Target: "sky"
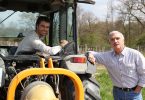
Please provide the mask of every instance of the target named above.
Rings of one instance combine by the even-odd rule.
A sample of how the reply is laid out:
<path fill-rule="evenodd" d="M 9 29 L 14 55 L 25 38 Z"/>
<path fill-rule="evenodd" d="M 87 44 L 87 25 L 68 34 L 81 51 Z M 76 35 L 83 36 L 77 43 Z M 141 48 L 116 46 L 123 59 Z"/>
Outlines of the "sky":
<path fill-rule="evenodd" d="M 85 11 L 89 11 L 93 13 L 98 19 L 105 20 L 107 13 L 107 2 L 110 0 L 94 0 L 95 2 L 95 4 L 93 5 L 89 4 L 85 4 L 81 3 L 78 5 Z M 6 23 L 13 22 L 15 20 L 16 22 L 16 18 L 18 22 L 19 19 L 17 15 L 17 13 L 16 13 L 14 14 L 10 17 L 8 18 L 9 19 L 4 22 Z M 10 11 L 12 12 L 8 11 L 6 11 L 8 12 L 4 14 L 0 13 L 0 19 L 3 19 L 10 15 L 10 14 L 14 12 Z"/>
<path fill-rule="evenodd" d="M 79 5 L 84 11 L 88 11 L 92 12 L 95 16 L 102 20 L 104 20 L 106 18 L 107 12 L 107 4 L 109 0 L 93 0 L 95 1 L 95 5 L 85 4 L 79 4 Z"/>

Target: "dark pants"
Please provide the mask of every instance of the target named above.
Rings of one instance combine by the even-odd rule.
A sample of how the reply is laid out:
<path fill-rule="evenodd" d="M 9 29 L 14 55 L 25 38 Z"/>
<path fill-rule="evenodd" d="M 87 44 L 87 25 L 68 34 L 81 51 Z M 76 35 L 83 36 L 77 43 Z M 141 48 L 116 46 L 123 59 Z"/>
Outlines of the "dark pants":
<path fill-rule="evenodd" d="M 129 91 L 125 91 L 117 88 L 115 87 L 113 87 L 113 92 L 114 100 L 144 100 L 142 98 L 142 94 L 140 93 L 135 93 L 134 90 Z"/>

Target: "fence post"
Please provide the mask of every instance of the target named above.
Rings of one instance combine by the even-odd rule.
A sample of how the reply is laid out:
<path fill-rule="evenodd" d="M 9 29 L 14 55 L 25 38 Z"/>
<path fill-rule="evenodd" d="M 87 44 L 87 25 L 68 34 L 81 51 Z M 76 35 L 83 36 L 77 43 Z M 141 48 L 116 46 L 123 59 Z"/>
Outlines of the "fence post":
<path fill-rule="evenodd" d="M 88 51 L 88 48 L 86 43 L 85 46 L 85 52 Z"/>

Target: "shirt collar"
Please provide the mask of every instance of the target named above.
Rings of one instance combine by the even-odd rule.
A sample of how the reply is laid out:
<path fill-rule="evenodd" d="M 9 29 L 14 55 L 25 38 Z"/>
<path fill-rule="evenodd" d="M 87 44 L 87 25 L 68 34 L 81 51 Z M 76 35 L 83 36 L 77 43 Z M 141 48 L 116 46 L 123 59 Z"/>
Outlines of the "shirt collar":
<path fill-rule="evenodd" d="M 39 36 L 34 30 L 34 34 L 36 37 L 40 37 Z"/>
<path fill-rule="evenodd" d="M 40 37 L 35 31 L 34 34 L 34 35 L 40 39 L 43 40 L 45 36 Z"/>
<path fill-rule="evenodd" d="M 124 56 L 127 50 L 126 51 L 127 47 L 124 47 L 123 51 L 118 55 L 123 55 Z M 112 50 L 113 56 L 117 56 L 117 55 L 114 50 Z"/>

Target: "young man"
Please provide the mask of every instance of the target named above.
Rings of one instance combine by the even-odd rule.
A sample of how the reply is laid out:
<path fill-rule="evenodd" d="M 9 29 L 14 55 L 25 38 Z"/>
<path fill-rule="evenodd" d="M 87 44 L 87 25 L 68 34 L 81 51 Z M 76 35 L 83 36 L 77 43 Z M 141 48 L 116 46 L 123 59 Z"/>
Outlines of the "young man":
<path fill-rule="evenodd" d="M 111 51 L 105 52 L 98 52 L 90 51 L 88 56 L 88 60 L 93 63 L 97 62 L 98 63 L 105 65 L 112 80 L 114 86 L 113 87 L 113 92 L 114 100 L 142 100 L 142 97 L 141 90 L 145 85 L 145 59 L 143 55 L 138 51 L 134 49 L 129 48 L 124 45 L 124 38 L 123 34 L 117 31 L 113 31 L 109 33 L 109 41 L 113 49 Z"/>
<path fill-rule="evenodd" d="M 29 35 L 24 38 L 19 45 L 17 50 L 15 54 L 16 55 L 20 54 L 22 52 L 42 52 L 47 54 L 54 55 L 60 51 L 61 50 L 61 46 L 57 46 L 51 47 L 44 44 L 41 40 L 41 38 L 42 38 L 47 35 L 49 31 L 50 23 L 48 17 L 44 16 L 39 16 L 36 22 L 36 24 L 35 28 L 36 28 L 34 32 L 29 34 Z"/>

